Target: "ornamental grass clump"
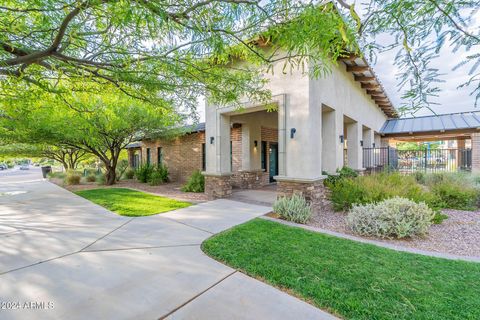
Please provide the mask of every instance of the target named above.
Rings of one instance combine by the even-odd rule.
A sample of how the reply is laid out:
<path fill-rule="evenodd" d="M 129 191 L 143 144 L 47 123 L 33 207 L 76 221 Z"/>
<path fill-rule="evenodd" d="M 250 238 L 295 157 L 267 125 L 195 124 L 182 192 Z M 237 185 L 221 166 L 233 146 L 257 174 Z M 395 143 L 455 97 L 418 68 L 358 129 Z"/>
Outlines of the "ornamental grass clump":
<path fill-rule="evenodd" d="M 73 171 L 68 171 L 66 176 L 65 179 L 65 183 L 68 185 L 79 185 L 80 183 L 81 178 L 81 174 L 77 172 Z"/>
<path fill-rule="evenodd" d="M 182 186 L 181 190 L 184 192 L 194 192 L 199 193 L 204 192 L 205 184 L 205 178 L 199 170 L 193 172 L 186 184 Z"/>
<path fill-rule="evenodd" d="M 290 197 L 281 197 L 274 203 L 273 208 L 274 212 L 278 214 L 281 218 L 285 220 L 304 224 L 310 219 L 312 212 L 312 207 L 308 203 L 304 197 L 298 194 L 295 194 Z"/>
<path fill-rule="evenodd" d="M 417 203 L 408 199 L 397 197 L 378 202 L 362 205 L 354 205 L 347 215 L 347 224 L 354 233 L 364 236 L 372 236 L 382 238 L 404 238 L 414 236 L 423 236 L 427 233 L 435 215 L 434 211 L 428 207 L 424 202 Z"/>

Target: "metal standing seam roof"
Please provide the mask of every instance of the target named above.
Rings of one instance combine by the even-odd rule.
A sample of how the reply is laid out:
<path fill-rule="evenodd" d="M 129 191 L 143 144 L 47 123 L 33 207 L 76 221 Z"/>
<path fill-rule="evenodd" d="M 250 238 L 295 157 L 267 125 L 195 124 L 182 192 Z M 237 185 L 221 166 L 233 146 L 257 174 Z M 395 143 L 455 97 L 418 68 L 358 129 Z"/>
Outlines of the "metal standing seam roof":
<path fill-rule="evenodd" d="M 471 112 L 466 112 L 436 115 L 406 118 L 388 119 L 379 132 L 386 135 L 390 134 L 409 133 L 440 131 L 440 132 L 467 129 L 475 129 L 480 128 L 480 111 L 475 111 Z"/>

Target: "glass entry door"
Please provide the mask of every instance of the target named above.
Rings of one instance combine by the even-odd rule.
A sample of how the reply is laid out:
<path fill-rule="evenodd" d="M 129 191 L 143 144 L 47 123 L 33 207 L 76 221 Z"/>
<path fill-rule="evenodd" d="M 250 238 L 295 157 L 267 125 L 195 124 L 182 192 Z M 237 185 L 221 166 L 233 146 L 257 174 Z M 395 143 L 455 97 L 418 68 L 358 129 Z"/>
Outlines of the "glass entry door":
<path fill-rule="evenodd" d="M 270 182 L 274 182 L 275 181 L 273 177 L 278 175 L 278 144 L 276 143 L 270 143 L 269 156 L 269 170 Z"/>

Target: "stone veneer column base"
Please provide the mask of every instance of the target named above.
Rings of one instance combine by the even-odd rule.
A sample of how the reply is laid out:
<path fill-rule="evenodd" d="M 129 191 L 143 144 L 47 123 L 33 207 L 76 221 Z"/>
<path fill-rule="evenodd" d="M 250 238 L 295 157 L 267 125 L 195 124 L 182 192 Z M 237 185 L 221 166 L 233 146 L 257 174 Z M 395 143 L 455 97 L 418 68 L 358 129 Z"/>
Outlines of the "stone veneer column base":
<path fill-rule="evenodd" d="M 317 211 L 321 211 L 329 206 L 328 197 L 328 189 L 324 185 L 323 181 L 325 178 L 321 178 L 312 180 L 290 179 L 286 177 L 274 177 L 277 181 L 277 198 L 282 197 L 289 197 L 295 194 L 300 194 L 312 205 L 313 209 Z"/>
<path fill-rule="evenodd" d="M 232 177 L 232 185 L 233 185 L 241 189 L 253 189 L 260 188 L 264 186 L 269 184 L 269 173 L 262 170 L 242 170 L 234 173 Z"/>
<path fill-rule="evenodd" d="M 227 198 L 227 197 L 231 196 L 232 192 L 231 178 L 231 174 L 212 174 L 204 173 L 205 179 L 205 192 L 209 199 Z"/>

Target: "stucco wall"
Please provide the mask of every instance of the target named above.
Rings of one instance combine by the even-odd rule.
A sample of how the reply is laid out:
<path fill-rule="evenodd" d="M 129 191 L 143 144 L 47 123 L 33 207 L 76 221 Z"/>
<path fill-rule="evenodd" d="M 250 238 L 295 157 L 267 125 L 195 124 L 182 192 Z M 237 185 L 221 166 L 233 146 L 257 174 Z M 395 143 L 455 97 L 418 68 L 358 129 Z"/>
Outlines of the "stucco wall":
<path fill-rule="evenodd" d="M 279 145 L 280 151 L 284 147 L 284 160 L 280 164 L 282 178 L 290 178 L 304 180 L 318 179 L 322 177 L 322 170 L 328 167 L 330 172 L 343 165 L 343 146 L 340 141 L 339 136 L 344 134 L 344 116 L 348 117 L 356 122 L 356 135 L 350 134 L 357 141 L 350 141 L 350 146 L 357 146 L 363 138 L 364 126 L 378 132 L 387 118 L 353 76 L 346 71 L 346 66 L 341 63 L 333 67 L 332 72 L 323 78 L 315 79 L 310 77 L 299 69 L 288 70 L 284 73 L 282 61 L 274 66 L 273 73 L 264 75 L 269 81 L 266 86 L 271 92 L 273 97 L 284 96 L 284 108 L 278 113 Z M 236 115 L 233 109 L 226 106 L 217 106 L 206 104 L 206 124 L 207 136 L 216 136 L 216 143 L 207 146 L 207 172 L 221 174 L 227 171 L 226 158 L 222 157 L 222 150 L 225 150 L 227 141 L 220 138 L 227 133 L 227 126 Z M 330 117 L 335 123 L 331 126 L 332 130 L 322 130 L 322 111 L 325 105 L 334 112 Z M 357 147 L 355 151 L 356 157 L 351 163 L 360 169 L 361 165 L 361 148 Z M 257 129 L 250 128 L 250 140 L 247 145 L 251 148 Z M 259 107 L 251 102 L 245 102 L 245 109 L 255 109 Z M 328 145 L 329 151 L 322 147 L 322 140 L 330 139 Z M 259 166 L 255 159 L 250 164 L 251 169 Z M 292 129 L 297 130 L 292 139 L 290 134 Z M 367 144 L 372 144 L 374 140 L 369 138 Z"/>

